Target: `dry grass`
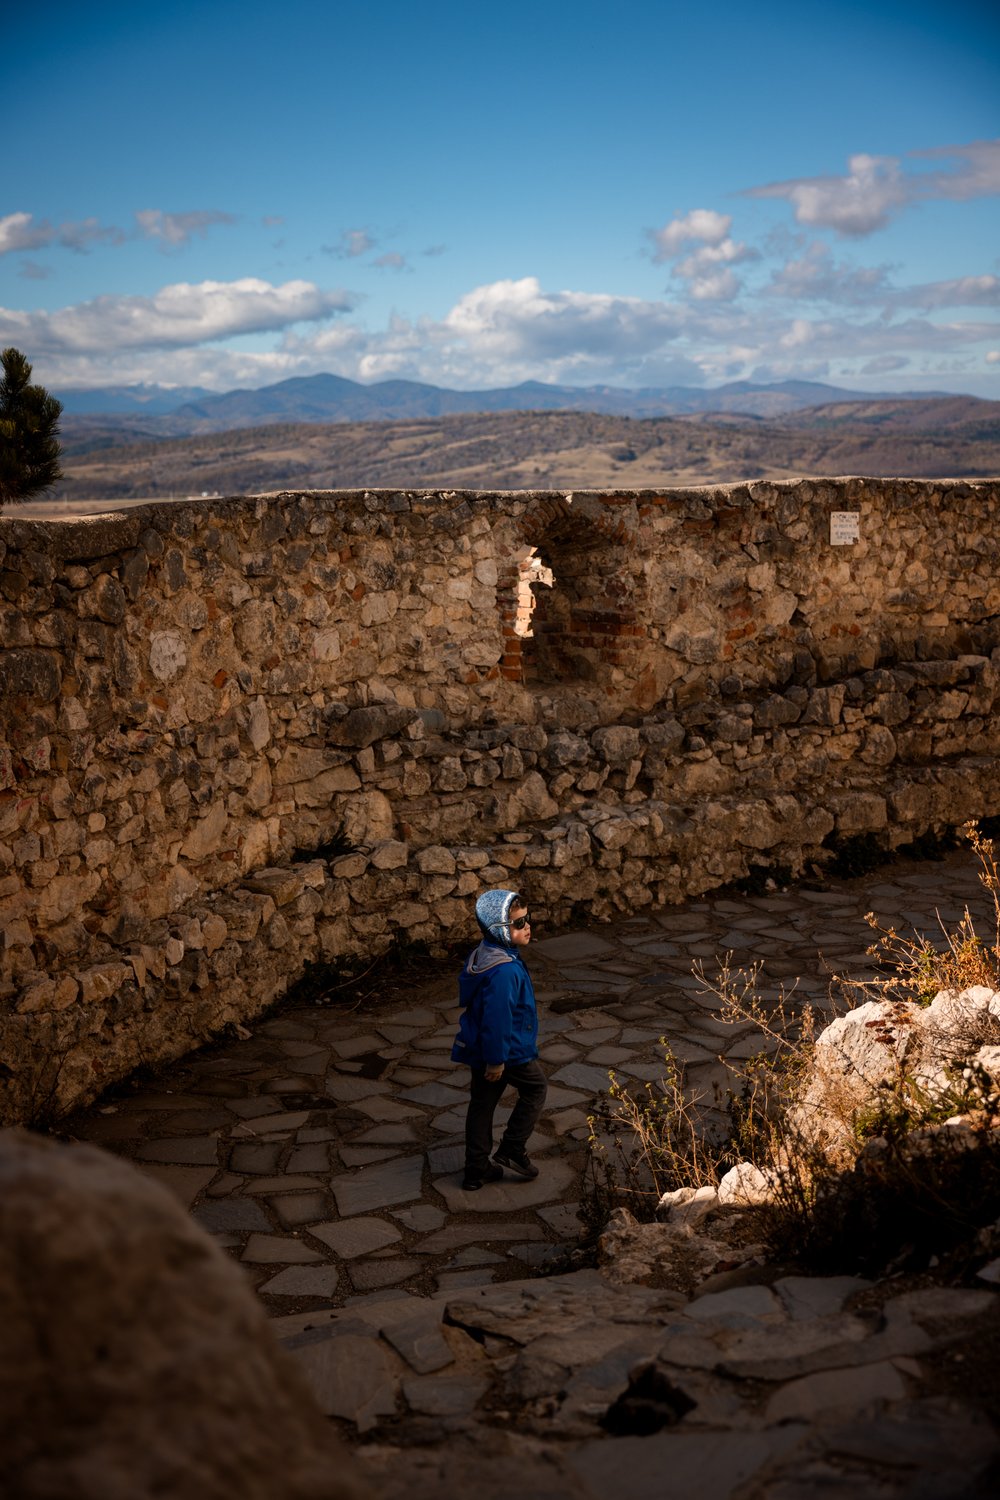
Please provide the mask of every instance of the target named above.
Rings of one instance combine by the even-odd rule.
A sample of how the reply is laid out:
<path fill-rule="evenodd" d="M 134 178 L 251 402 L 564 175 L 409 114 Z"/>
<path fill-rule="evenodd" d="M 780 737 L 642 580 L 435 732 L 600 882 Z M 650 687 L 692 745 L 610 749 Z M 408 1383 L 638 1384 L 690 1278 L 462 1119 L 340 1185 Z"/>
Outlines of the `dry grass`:
<path fill-rule="evenodd" d="M 861 1002 L 884 1002 L 866 1029 L 883 1077 L 864 1086 L 820 1043 L 816 1015 L 790 991 L 768 999 L 761 992 L 759 967 L 733 970 L 727 958 L 712 978 L 697 969 L 704 985 L 721 1001 L 724 1018 L 755 1026 L 762 1043 L 757 1055 L 731 1068 L 727 1132 L 706 1133 L 699 1101 L 685 1092 L 681 1071 L 668 1055 L 664 1089 L 632 1094 L 613 1077 L 607 1101 L 592 1123 L 594 1192 L 604 1207 L 627 1206 L 639 1217 L 652 1218 L 662 1192 L 714 1183 L 738 1160 L 751 1161 L 775 1185 L 772 1201 L 758 1210 L 760 1233 L 776 1258 L 796 1260 L 815 1271 L 849 1270 L 874 1272 L 948 1253 L 1000 1213 L 1000 1085 L 972 1058 L 984 1043 L 1000 1044 L 1000 1020 L 981 1007 L 951 1005 L 948 1028 L 920 1025 L 919 1009 L 945 989 L 955 996 L 978 985 L 1000 990 L 1000 872 L 993 843 L 972 823 L 965 830 L 979 863 L 981 882 L 993 901 L 993 936 L 980 939 L 968 910 L 938 948 L 917 933 L 909 937 L 869 919 L 879 936 L 871 951 L 885 971 L 872 981 L 835 980 L 834 1009 L 842 1015 Z"/>

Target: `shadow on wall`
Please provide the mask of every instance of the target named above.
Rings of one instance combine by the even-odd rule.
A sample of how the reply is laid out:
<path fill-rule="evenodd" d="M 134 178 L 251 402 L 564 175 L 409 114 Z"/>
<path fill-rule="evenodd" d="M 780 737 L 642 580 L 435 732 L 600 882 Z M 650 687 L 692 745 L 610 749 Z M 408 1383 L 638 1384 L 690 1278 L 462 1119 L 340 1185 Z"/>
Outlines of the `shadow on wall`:
<path fill-rule="evenodd" d="M 611 504 L 607 499 L 572 495 L 547 498 L 523 516 L 520 529 L 527 546 L 512 558 L 500 577 L 497 600 L 504 631 L 504 653 L 500 663 L 504 677 L 529 688 L 572 685 L 575 690 L 641 710 L 650 709 L 656 698 L 656 678 L 650 663 L 645 568 L 638 552 L 638 512 L 635 504 Z"/>

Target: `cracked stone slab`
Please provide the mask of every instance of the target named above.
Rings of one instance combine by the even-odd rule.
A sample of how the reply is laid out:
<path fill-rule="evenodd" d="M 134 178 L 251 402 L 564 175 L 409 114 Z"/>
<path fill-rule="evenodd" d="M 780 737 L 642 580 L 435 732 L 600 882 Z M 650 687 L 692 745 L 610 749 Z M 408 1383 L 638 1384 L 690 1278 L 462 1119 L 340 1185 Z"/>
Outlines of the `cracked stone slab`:
<path fill-rule="evenodd" d="M 348 1103 L 369 1099 L 374 1096 L 387 1094 L 392 1086 L 384 1080 L 367 1079 L 355 1076 L 339 1075 L 334 1078 L 328 1079 L 325 1086 L 325 1094 L 339 1102 Z"/>
<path fill-rule="evenodd" d="M 339 1214 L 344 1217 L 415 1200 L 421 1197 L 423 1162 L 422 1156 L 396 1158 L 388 1162 L 367 1167 L 362 1172 L 333 1176 L 330 1184 L 335 1196 Z"/>
<path fill-rule="evenodd" d="M 357 1138 L 358 1143 L 376 1145 L 406 1145 L 418 1142 L 418 1135 L 411 1124 L 404 1122 L 386 1123 L 374 1126 L 367 1130 Z"/>
<path fill-rule="evenodd" d="M 320 1254 L 295 1238 L 271 1234 L 255 1233 L 250 1235 L 241 1258 L 244 1262 L 266 1264 L 304 1264 L 322 1260 Z"/>
<path fill-rule="evenodd" d="M 395 1415 L 402 1368 L 399 1359 L 376 1338 L 347 1334 L 332 1339 L 328 1329 L 316 1329 L 285 1341 L 285 1347 L 298 1364 L 323 1414 L 354 1422 L 360 1434 L 377 1425 L 378 1417 Z"/>
<path fill-rule="evenodd" d="M 440 1254 L 461 1248 L 466 1245 L 484 1242 L 526 1240 L 543 1240 L 544 1234 L 540 1227 L 529 1223 L 486 1222 L 478 1224 L 452 1224 L 430 1235 L 413 1248 L 417 1254 Z"/>
<path fill-rule="evenodd" d="M 616 951 L 612 943 L 594 934 L 585 932 L 573 932 L 546 939 L 535 940 L 532 944 L 532 950 L 539 953 L 546 959 L 560 964 L 577 962 L 601 955 L 613 955 Z"/>
<path fill-rule="evenodd" d="M 339 1275 L 336 1267 L 328 1264 L 295 1266 L 288 1268 L 258 1288 L 259 1293 L 275 1296 L 308 1297 L 319 1297 L 326 1298 L 332 1296 L 339 1282 Z"/>
<path fill-rule="evenodd" d="M 434 1107 L 452 1108 L 467 1102 L 467 1094 L 461 1089 L 438 1082 L 432 1082 L 401 1091 L 399 1097 L 405 1100 Z"/>
<path fill-rule="evenodd" d="M 573 1088 L 582 1089 L 591 1094 L 607 1091 L 609 1086 L 608 1069 L 585 1063 L 571 1063 L 560 1068 L 553 1075 L 554 1079 Z"/>
<path fill-rule="evenodd" d="M 564 1163 L 551 1163 L 543 1167 L 538 1178 L 530 1181 L 518 1179 L 506 1179 L 502 1182 L 488 1185 L 477 1191 L 469 1192 L 462 1190 L 461 1179 L 444 1177 L 434 1180 L 433 1187 L 444 1199 L 450 1213 L 516 1213 L 521 1209 L 558 1201 L 576 1179 L 573 1169 Z"/>
<path fill-rule="evenodd" d="M 579 1203 L 568 1204 L 560 1204 L 554 1207 L 544 1207 L 538 1210 L 538 1216 L 562 1239 L 573 1240 L 581 1233 L 583 1226 L 579 1213 Z"/>
<path fill-rule="evenodd" d="M 268 1176 L 277 1172 L 279 1163 L 284 1147 L 281 1141 L 269 1142 L 256 1141 L 238 1143 L 231 1148 L 229 1163 L 232 1172 Z"/>
<path fill-rule="evenodd" d="M 441 1330 L 442 1308 L 440 1304 L 428 1303 L 410 1320 L 392 1324 L 383 1331 L 383 1335 L 417 1375 L 429 1375 L 446 1367 L 454 1362 L 454 1355 Z"/>
<path fill-rule="evenodd" d="M 350 1266 L 348 1274 L 356 1291 L 379 1290 L 406 1280 L 425 1269 L 419 1261 L 405 1258 L 380 1260 L 376 1259 L 357 1261 Z"/>
<path fill-rule="evenodd" d="M 337 1041 L 334 1050 L 339 1057 L 350 1059 L 371 1054 L 377 1054 L 380 1048 L 385 1044 L 383 1035 L 373 1032 L 368 1032 L 352 1037 L 346 1037 Z"/>
<path fill-rule="evenodd" d="M 429 1204 L 419 1204 L 411 1208 L 393 1209 L 393 1216 L 407 1228 L 421 1234 L 430 1234 L 445 1224 L 446 1216 L 442 1210 Z"/>
<path fill-rule="evenodd" d="M 297 1230 L 322 1218 L 328 1211 L 328 1194 L 317 1190 L 306 1193 L 294 1193 L 275 1196 L 269 1200 L 271 1206 L 286 1227 Z"/>
<path fill-rule="evenodd" d="M 508 1282 L 480 1290 L 465 1297 L 449 1298 L 446 1313 L 448 1321 L 525 1345 L 546 1334 L 566 1334 L 574 1324 L 584 1328 L 592 1325 L 595 1319 L 611 1319 L 620 1324 L 638 1323 L 652 1327 L 669 1322 L 681 1298 L 670 1293 L 643 1287 L 611 1287 L 595 1270 L 526 1281 Z M 659 1328 L 659 1338 L 667 1330 Z"/>
<path fill-rule="evenodd" d="M 189 1209 L 201 1191 L 212 1181 L 216 1174 L 215 1167 L 185 1167 L 156 1163 L 137 1164 L 139 1169 L 147 1176 L 159 1182 L 178 1198 L 184 1208 Z"/>
<path fill-rule="evenodd" d="M 686 1317 L 698 1323 L 713 1323 L 719 1327 L 735 1329 L 760 1326 L 762 1322 L 785 1322 L 787 1315 L 781 1300 L 766 1286 L 748 1285 L 698 1297 L 685 1308 Z"/>
<path fill-rule="evenodd" d="M 874 1333 L 870 1321 L 849 1313 L 835 1317 L 762 1325 L 730 1335 L 722 1347 L 716 1344 L 716 1365 L 720 1372 L 739 1378 L 763 1379 L 775 1382 L 789 1380 L 826 1370 L 851 1367 L 923 1353 L 934 1344 L 930 1336 L 906 1315 L 889 1321 L 888 1326 Z M 678 1347 L 663 1346 L 662 1357 L 670 1361 L 688 1358 L 678 1352 L 685 1342 L 681 1340 Z"/>
<path fill-rule="evenodd" d="M 465 1146 L 464 1141 L 439 1145 L 430 1148 L 426 1154 L 428 1165 L 432 1174 L 441 1174 L 458 1172 L 463 1169 L 465 1156 Z"/>
<path fill-rule="evenodd" d="M 565 1041 L 561 1041 L 541 1046 L 540 1056 L 543 1061 L 559 1064 L 571 1062 L 579 1059 L 579 1048 Z"/>
<path fill-rule="evenodd" d="M 324 1243 L 341 1259 L 352 1259 L 358 1256 L 370 1254 L 400 1240 L 402 1236 L 400 1231 L 380 1218 L 363 1217 L 317 1224 L 308 1229 L 310 1234 Z"/>
<path fill-rule="evenodd" d="M 488 1250 L 472 1246 L 456 1254 L 445 1265 L 445 1271 L 459 1270 L 475 1266 L 500 1265 L 504 1263 L 504 1257 Z"/>
<path fill-rule="evenodd" d="M 423 1112 L 419 1107 L 402 1103 L 395 1098 L 373 1097 L 356 1101 L 355 1107 L 358 1111 L 374 1121 L 383 1122 L 398 1122 L 422 1117 Z"/>
<path fill-rule="evenodd" d="M 847 1276 L 832 1277 L 785 1277 L 774 1282 L 771 1289 L 780 1296 L 785 1307 L 794 1319 L 821 1318 L 838 1314 L 849 1297 L 870 1287 L 872 1283 L 859 1277 Z"/>
<path fill-rule="evenodd" d="M 445 1497 L 475 1496 L 475 1500 L 593 1500 L 561 1456 L 535 1443 L 528 1444 L 515 1434 L 498 1433 L 468 1421 L 464 1431 L 452 1434 L 444 1447 L 403 1449 L 374 1444 L 360 1456 L 381 1500 L 441 1500 Z"/>
<path fill-rule="evenodd" d="M 589 1064 L 607 1067 L 617 1065 L 630 1060 L 634 1057 L 632 1049 L 620 1046 L 602 1045 L 587 1054 L 584 1061 Z"/>
<path fill-rule="evenodd" d="M 1000 1437 L 992 1424 L 976 1412 L 958 1409 L 935 1398 L 926 1398 L 868 1417 L 855 1417 L 843 1425 L 818 1432 L 808 1447 L 823 1450 L 844 1463 L 884 1466 L 897 1481 L 900 1474 L 919 1475 L 922 1482 L 916 1493 L 927 1497 L 956 1497 L 978 1493 L 973 1481 L 1000 1449 Z"/>
<path fill-rule="evenodd" d="M 489 1267 L 443 1272 L 435 1279 L 440 1294 L 451 1295 L 460 1290 L 480 1287 L 492 1283 L 494 1273 Z"/>
<path fill-rule="evenodd" d="M 154 1140 L 142 1146 L 135 1154 L 138 1161 L 181 1165 L 218 1167 L 219 1163 L 219 1140 L 215 1137 L 203 1138 L 189 1137 Z"/>
<path fill-rule="evenodd" d="M 546 1099 L 546 1109 L 571 1107 L 589 1101 L 590 1095 L 574 1090 L 567 1089 L 550 1081 L 548 1087 Z"/>
<path fill-rule="evenodd" d="M 245 1193 L 256 1196 L 297 1192 L 317 1188 L 317 1183 L 314 1177 L 303 1174 L 278 1175 L 250 1180 L 243 1189 Z"/>
<path fill-rule="evenodd" d="M 489 1377 L 449 1376 L 444 1377 L 425 1374 L 404 1379 L 402 1388 L 404 1397 L 411 1410 L 425 1416 L 458 1418 L 470 1416 L 478 1402 L 490 1388 L 492 1383 Z"/>
<path fill-rule="evenodd" d="M 571 1453 L 568 1460 L 583 1482 L 589 1500 L 665 1500 L 665 1476 L 669 1476 L 669 1494 L 699 1496 L 709 1500 L 725 1500 L 774 1459 L 800 1443 L 806 1429 L 797 1423 L 765 1433 L 741 1432 L 678 1433 L 671 1431 L 646 1437 L 628 1437 L 583 1443 Z"/>
<path fill-rule="evenodd" d="M 223 1232 L 235 1234 L 247 1234 L 253 1232 L 269 1233 L 272 1227 L 267 1215 L 254 1200 L 225 1198 L 201 1204 L 193 1212 L 194 1219 L 210 1232 Z"/>
<path fill-rule="evenodd" d="M 785 1384 L 768 1400 L 764 1418 L 770 1423 L 800 1420 L 812 1422 L 844 1420 L 854 1413 L 860 1415 L 879 1405 L 903 1401 L 907 1395 L 907 1385 L 899 1370 L 888 1360 L 853 1368 L 822 1371 Z"/>
<path fill-rule="evenodd" d="M 233 1139 L 255 1138 L 281 1133 L 289 1133 L 305 1126 L 310 1116 L 309 1111 L 272 1114 L 249 1121 L 245 1121 L 231 1128 L 230 1134 Z"/>

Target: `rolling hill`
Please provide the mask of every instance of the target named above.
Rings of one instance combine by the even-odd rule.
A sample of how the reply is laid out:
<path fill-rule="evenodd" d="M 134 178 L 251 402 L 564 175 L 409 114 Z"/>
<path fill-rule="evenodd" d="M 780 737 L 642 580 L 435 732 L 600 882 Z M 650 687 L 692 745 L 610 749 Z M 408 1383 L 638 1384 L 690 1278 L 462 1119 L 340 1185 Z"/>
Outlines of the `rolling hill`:
<path fill-rule="evenodd" d="M 64 452 L 66 479 L 38 513 L 46 514 L 107 501 L 268 492 L 289 488 L 446 487 L 481 489 L 651 487 L 814 475 L 981 477 L 1000 475 L 1000 404 L 963 397 L 833 403 L 777 419 L 703 416 L 641 419 L 591 413 L 530 411 L 451 415 L 392 422 L 272 424 L 186 438 L 119 443 Z"/>

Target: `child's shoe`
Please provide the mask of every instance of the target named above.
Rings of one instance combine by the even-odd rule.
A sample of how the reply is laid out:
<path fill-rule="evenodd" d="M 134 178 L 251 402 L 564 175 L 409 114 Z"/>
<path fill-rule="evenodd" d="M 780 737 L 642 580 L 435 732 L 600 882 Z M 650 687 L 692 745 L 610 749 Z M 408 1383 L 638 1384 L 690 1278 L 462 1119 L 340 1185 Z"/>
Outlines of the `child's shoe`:
<path fill-rule="evenodd" d="M 501 1168 L 505 1167 L 524 1179 L 535 1179 L 539 1174 L 539 1169 L 532 1163 L 524 1150 L 515 1150 L 501 1146 L 494 1154 L 494 1163 Z"/>
<path fill-rule="evenodd" d="M 480 1189 L 485 1185 L 501 1180 L 504 1174 L 501 1167 L 489 1163 L 480 1171 L 471 1173 L 467 1170 L 462 1183 L 462 1190 L 467 1191 L 475 1191 Z"/>

